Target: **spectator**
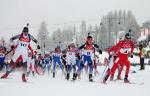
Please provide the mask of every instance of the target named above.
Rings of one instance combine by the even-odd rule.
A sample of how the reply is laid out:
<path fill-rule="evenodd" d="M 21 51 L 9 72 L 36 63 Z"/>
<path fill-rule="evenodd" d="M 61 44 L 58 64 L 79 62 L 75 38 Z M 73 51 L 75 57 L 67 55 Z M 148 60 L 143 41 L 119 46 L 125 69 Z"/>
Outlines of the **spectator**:
<path fill-rule="evenodd" d="M 144 70 L 145 68 L 144 59 L 146 52 L 146 50 L 144 49 L 142 44 L 139 45 L 140 54 L 139 52 L 140 58 L 140 67 L 141 65 L 140 70 Z"/>

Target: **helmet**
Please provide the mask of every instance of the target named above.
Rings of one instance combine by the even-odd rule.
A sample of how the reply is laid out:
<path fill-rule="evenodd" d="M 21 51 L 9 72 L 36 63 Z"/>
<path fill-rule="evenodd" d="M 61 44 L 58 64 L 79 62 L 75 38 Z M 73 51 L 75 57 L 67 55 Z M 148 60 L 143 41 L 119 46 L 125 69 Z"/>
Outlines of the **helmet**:
<path fill-rule="evenodd" d="M 126 39 L 131 39 L 131 35 L 128 33 L 126 33 L 125 36 Z"/>

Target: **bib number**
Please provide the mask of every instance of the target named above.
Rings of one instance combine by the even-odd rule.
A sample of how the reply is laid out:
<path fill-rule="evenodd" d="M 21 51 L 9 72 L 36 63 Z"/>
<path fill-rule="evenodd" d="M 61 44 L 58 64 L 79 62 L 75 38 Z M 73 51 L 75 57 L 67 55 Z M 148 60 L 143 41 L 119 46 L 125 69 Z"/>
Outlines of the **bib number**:
<path fill-rule="evenodd" d="M 89 52 L 87 52 L 87 55 L 91 55 L 91 53 Z"/>
<path fill-rule="evenodd" d="M 26 44 L 21 43 L 20 45 L 23 47 L 26 47 L 28 45 Z"/>

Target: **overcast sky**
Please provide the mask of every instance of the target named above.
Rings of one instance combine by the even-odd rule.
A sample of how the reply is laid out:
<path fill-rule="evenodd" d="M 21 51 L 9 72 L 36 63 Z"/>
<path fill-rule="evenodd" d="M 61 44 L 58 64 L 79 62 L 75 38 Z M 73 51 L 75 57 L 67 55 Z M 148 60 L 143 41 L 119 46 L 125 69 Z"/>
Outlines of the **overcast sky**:
<path fill-rule="evenodd" d="M 141 23 L 142 21 L 150 19 L 150 0 L 0 0 L 0 36 L 7 37 L 7 38 L 11 36 L 11 34 L 16 34 L 21 32 L 23 26 L 28 22 L 29 22 L 31 26 L 35 26 L 35 28 L 31 28 L 32 34 L 34 31 L 34 35 L 35 35 L 39 26 L 39 24 L 43 21 L 45 21 L 49 24 L 48 28 L 50 32 L 54 30 L 59 26 L 53 25 L 50 24 L 59 24 L 64 25 L 62 24 L 66 22 L 70 22 L 74 21 L 79 22 L 83 19 L 90 23 L 90 22 L 95 20 L 95 24 L 100 22 L 100 16 L 106 15 L 109 11 L 120 10 L 120 9 L 125 10 L 131 10 L 136 17 L 138 22 Z"/>

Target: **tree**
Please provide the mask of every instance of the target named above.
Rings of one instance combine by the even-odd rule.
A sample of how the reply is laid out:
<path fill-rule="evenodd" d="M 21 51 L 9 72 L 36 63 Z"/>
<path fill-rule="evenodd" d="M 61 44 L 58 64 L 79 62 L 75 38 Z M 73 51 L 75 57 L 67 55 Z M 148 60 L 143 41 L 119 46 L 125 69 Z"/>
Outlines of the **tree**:
<path fill-rule="evenodd" d="M 100 27 L 101 39 L 100 39 L 103 45 L 107 45 L 103 47 L 108 47 L 113 45 L 117 43 L 119 37 L 118 37 L 120 33 L 118 32 L 123 32 L 128 33 L 131 28 L 131 32 L 129 33 L 131 33 L 133 38 L 136 39 L 137 39 L 137 36 L 138 38 L 140 32 L 140 28 L 136 21 L 135 17 L 134 16 L 131 11 L 126 11 L 128 12 L 120 10 L 118 11 L 110 12 L 101 19 Z M 98 41 L 99 43 L 99 40 Z"/>
<path fill-rule="evenodd" d="M 85 36 L 87 35 L 86 22 L 87 21 L 82 20 L 80 27 L 80 42 L 83 43 L 84 41 Z"/>
<path fill-rule="evenodd" d="M 42 22 L 40 26 L 38 36 L 37 35 L 41 48 L 41 50 L 47 50 L 49 46 L 48 47 L 49 41 L 48 43 L 49 36 L 49 32 L 48 31 L 46 22 Z"/>

